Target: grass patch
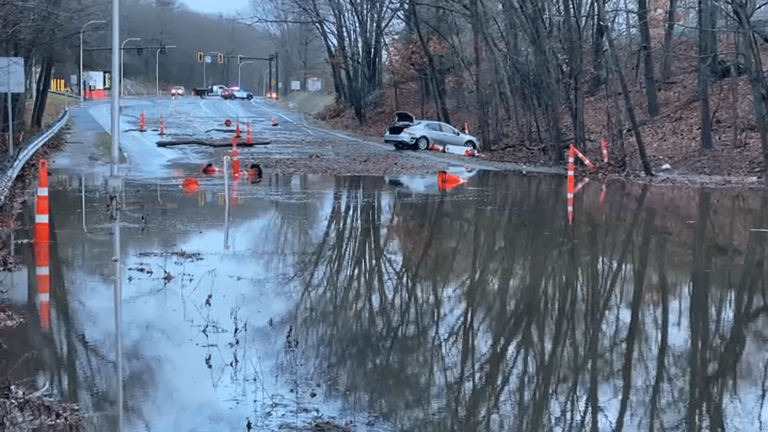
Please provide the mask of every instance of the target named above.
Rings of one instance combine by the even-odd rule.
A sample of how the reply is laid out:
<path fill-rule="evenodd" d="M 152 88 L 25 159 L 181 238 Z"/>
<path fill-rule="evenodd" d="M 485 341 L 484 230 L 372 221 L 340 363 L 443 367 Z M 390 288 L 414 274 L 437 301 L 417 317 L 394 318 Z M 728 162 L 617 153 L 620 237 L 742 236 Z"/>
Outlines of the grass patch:
<path fill-rule="evenodd" d="M 94 145 L 100 154 L 108 158 L 112 157 L 111 156 L 111 135 L 106 132 L 99 132 L 93 134 L 94 138 Z M 120 163 L 125 164 L 128 162 L 125 157 L 122 151 L 119 154 Z"/>

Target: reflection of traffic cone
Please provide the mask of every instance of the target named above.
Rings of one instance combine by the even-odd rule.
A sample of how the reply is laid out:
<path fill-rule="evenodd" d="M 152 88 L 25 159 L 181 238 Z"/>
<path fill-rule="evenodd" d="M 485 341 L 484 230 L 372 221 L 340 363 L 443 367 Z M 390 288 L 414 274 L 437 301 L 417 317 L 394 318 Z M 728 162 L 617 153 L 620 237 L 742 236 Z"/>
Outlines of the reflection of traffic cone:
<path fill-rule="evenodd" d="M 275 119 L 275 118 L 270 115 L 270 119 L 272 126 L 278 126 L 278 122 Z"/>
<path fill-rule="evenodd" d="M 568 157 L 567 184 L 567 214 L 570 225 L 573 221 L 573 201 L 575 188 L 574 165 L 575 152 L 575 148 L 572 143 L 570 146 Z"/>
<path fill-rule="evenodd" d="M 237 135 L 233 134 L 232 139 L 232 160 L 233 180 L 237 180 L 239 177 L 239 163 L 237 151 L 237 143 L 236 136 Z"/>
<path fill-rule="evenodd" d="M 159 135 L 165 135 L 164 128 L 164 122 L 163 115 L 161 115 L 160 118 L 159 131 Z"/>
<path fill-rule="evenodd" d="M 465 180 L 458 176 L 453 174 L 448 173 L 444 171 L 440 171 L 437 176 L 437 182 L 439 190 L 444 191 L 451 189 L 465 182 Z"/>
<path fill-rule="evenodd" d="M 250 123 L 249 120 L 246 124 L 247 129 L 246 130 L 246 141 L 247 143 L 251 143 L 251 134 Z"/>
<path fill-rule="evenodd" d="M 190 194 L 196 193 L 199 189 L 199 184 L 197 180 L 193 178 L 185 178 L 182 184 L 182 188 L 185 193 Z"/>

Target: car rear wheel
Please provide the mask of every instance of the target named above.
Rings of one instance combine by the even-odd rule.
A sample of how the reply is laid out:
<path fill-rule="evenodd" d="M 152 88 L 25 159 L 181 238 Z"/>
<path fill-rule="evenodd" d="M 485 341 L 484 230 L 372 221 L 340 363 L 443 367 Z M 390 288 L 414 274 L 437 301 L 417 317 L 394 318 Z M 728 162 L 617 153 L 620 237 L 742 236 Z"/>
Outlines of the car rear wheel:
<path fill-rule="evenodd" d="M 417 146 L 419 150 L 427 150 L 429 146 L 429 142 L 427 138 L 425 137 L 420 137 L 417 141 Z"/>
<path fill-rule="evenodd" d="M 247 97 L 248 100 L 252 100 L 253 99 L 253 95 L 249 94 Z"/>
<path fill-rule="evenodd" d="M 468 148 L 471 148 L 475 150 L 477 149 L 475 143 L 471 141 L 466 141 L 468 142 L 465 142 L 464 146 Z"/>

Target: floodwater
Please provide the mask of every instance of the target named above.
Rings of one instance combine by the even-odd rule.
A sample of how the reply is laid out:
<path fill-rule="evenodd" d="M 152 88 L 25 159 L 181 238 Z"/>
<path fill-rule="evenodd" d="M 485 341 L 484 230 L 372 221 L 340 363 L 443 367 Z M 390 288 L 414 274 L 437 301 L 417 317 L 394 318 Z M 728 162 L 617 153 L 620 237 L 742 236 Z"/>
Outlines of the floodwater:
<path fill-rule="evenodd" d="M 467 182 L 447 191 L 439 191 L 432 177 L 417 178 L 272 176 L 259 185 L 239 184 L 227 198 L 221 177 L 202 181 L 199 192 L 184 193 L 177 178 L 154 183 L 125 181 L 119 210 L 113 207 L 100 178 L 57 175 L 51 178 L 51 296 L 50 331 L 34 319 L 14 330 L 20 343 L 9 343 L 12 378 L 48 382 L 56 395 L 84 407 L 92 430 L 117 430 L 114 296 L 116 276 L 122 284 L 124 431 L 217 431 L 258 430 L 308 430 L 315 423 L 372 431 L 761 430 L 768 413 L 763 403 L 768 374 L 767 265 L 768 196 L 744 192 L 665 188 L 589 182 L 576 194 L 573 224 L 568 224 L 564 179 L 473 171 Z M 21 271 L 4 283 L 17 306 L 36 315 L 34 272 Z M 32 205 L 20 217 L 26 226 L 16 233 L 17 239 L 31 238 Z M 34 268 L 32 245 L 18 242 L 28 270 Z M 114 250 L 114 238 L 119 233 L 119 251 Z"/>

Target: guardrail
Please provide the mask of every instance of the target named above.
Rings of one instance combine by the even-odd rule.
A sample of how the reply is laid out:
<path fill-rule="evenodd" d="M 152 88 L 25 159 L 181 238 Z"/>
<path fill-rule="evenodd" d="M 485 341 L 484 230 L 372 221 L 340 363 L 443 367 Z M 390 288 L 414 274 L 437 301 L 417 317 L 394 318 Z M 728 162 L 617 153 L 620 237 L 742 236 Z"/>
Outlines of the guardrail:
<path fill-rule="evenodd" d="M 34 154 L 66 125 L 70 115 L 69 109 L 65 109 L 53 125 L 49 126 L 46 130 L 39 133 L 26 145 L 18 153 L 10 168 L 0 177 L 0 206 L 4 203 L 11 186 L 23 167 Z"/>

